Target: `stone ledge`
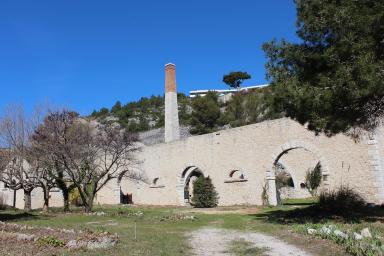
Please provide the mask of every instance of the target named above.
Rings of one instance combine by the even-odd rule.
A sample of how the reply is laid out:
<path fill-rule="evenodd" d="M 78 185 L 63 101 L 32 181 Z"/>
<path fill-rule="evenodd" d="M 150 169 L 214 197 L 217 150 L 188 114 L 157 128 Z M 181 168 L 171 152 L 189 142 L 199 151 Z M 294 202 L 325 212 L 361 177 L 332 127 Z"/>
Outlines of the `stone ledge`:
<path fill-rule="evenodd" d="M 232 180 L 227 180 L 223 182 L 226 183 L 233 183 L 242 182 L 246 182 L 249 180 L 247 179 L 234 179 Z"/>
<path fill-rule="evenodd" d="M 156 186 L 150 186 L 150 188 L 163 188 L 166 186 L 164 185 L 160 185 Z"/>

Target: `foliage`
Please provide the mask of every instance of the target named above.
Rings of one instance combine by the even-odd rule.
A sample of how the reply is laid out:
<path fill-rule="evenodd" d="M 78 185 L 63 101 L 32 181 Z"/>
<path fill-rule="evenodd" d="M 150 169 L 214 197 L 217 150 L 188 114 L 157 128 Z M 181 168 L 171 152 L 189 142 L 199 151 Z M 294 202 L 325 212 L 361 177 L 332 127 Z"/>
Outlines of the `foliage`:
<path fill-rule="evenodd" d="M 240 87 L 242 82 L 245 80 L 249 79 L 252 77 L 246 72 L 237 71 L 235 72 L 231 72 L 228 74 L 223 76 L 223 82 L 232 88 L 234 88 L 236 89 Z"/>
<path fill-rule="evenodd" d="M 305 181 L 306 186 L 308 190 L 311 194 L 313 196 L 316 194 L 317 190 L 318 187 L 320 186 L 322 178 L 321 165 L 319 162 L 312 171 L 310 170 L 309 170 L 306 172 Z"/>
<path fill-rule="evenodd" d="M 313 235 L 321 238 L 330 240 L 340 245 L 351 255 L 357 256 L 361 256 L 372 255 L 370 256 L 379 255 L 383 255 L 384 251 L 383 244 L 382 240 L 374 234 L 372 238 L 366 238 L 358 240 L 354 239 L 354 233 L 358 233 L 361 231 L 356 228 L 351 228 L 347 226 L 338 224 L 337 225 L 311 224 L 305 224 L 303 225 L 299 225 L 295 227 L 296 231 L 302 234 L 308 235 L 308 229 L 312 229 L 316 230 Z M 334 233 L 335 229 L 341 231 L 349 237 L 343 238 L 338 236 Z M 330 232 L 321 232 L 322 228 L 327 228 Z"/>
<path fill-rule="evenodd" d="M 110 110 L 104 107 L 97 111 L 96 110 L 92 112 L 91 117 L 106 122 L 109 120 L 116 120 L 121 126 L 126 128 L 132 132 L 140 132 L 149 130 L 154 128 L 158 128 L 164 125 L 164 96 L 151 96 L 150 98 L 142 97 L 141 100 L 129 102 L 123 106 L 119 100 L 112 106 Z M 189 123 L 190 115 L 189 107 L 190 105 L 190 101 L 188 97 L 182 93 L 178 93 L 179 117 L 181 124 L 185 125 Z"/>
<path fill-rule="evenodd" d="M 318 132 L 325 132 L 329 135 L 340 132 L 344 132 L 353 127 L 361 127 L 367 129 L 374 129 L 383 115 L 384 95 L 384 2 L 372 0 L 351 1 L 345 0 L 339 1 L 333 0 L 325 2 L 321 0 L 307 1 L 296 1 L 297 11 L 297 34 L 302 41 L 298 43 L 290 43 L 283 40 L 279 42 L 274 41 L 264 44 L 263 48 L 269 60 L 266 66 L 273 90 L 273 102 L 274 108 L 284 111 L 286 115 L 298 121 L 303 124 L 308 123 L 308 128 Z"/>
<path fill-rule="evenodd" d="M 38 237 L 37 243 L 38 245 L 43 246 L 61 247 L 65 246 L 65 242 L 53 236 L 44 236 L 39 238 Z"/>
<path fill-rule="evenodd" d="M 269 250 L 267 247 L 255 247 L 253 243 L 248 241 L 243 238 L 240 239 L 231 241 L 230 252 L 235 255 L 239 256 L 262 255 L 267 255 L 267 254 Z"/>
<path fill-rule="evenodd" d="M 216 131 L 224 126 L 236 127 L 282 117 L 283 113 L 272 104 L 273 100 L 271 89 L 267 87 L 244 92 L 239 90 L 228 102 L 220 102 L 217 94 L 213 92 L 209 92 L 207 96 L 191 99 L 182 93 L 178 93 L 179 115 L 180 123 L 185 126 L 191 126 L 191 134 L 204 134 Z M 122 105 L 118 100 L 111 110 L 103 109 L 92 113 L 91 118 L 97 118 L 101 123 L 117 122 L 123 127 L 127 128 L 130 132 L 140 132 L 164 126 L 164 98 L 159 96 L 153 96 L 149 98 L 142 98 L 138 101 L 129 103 Z"/>
<path fill-rule="evenodd" d="M 191 134 L 203 134 L 207 133 L 212 132 L 218 129 L 221 113 L 218 100 L 217 94 L 213 92 L 209 92 L 203 97 L 198 97 L 194 99 L 192 103 L 191 126 Z"/>
<path fill-rule="evenodd" d="M 234 94 L 229 102 L 228 102 L 225 113 L 226 123 L 230 124 L 232 128 L 233 127 L 236 127 L 241 126 L 246 124 L 246 113 L 245 102 L 246 104 L 245 98 L 242 94 L 238 93 L 239 94 Z"/>
<path fill-rule="evenodd" d="M 218 203 L 218 195 L 212 182 L 211 178 L 208 176 L 209 177 L 200 176 L 194 181 L 193 186 L 193 191 L 192 204 L 194 207 L 201 208 L 207 208 L 216 207 Z"/>
<path fill-rule="evenodd" d="M 362 209 L 366 205 L 366 201 L 355 191 L 351 188 L 342 185 L 339 189 L 330 191 L 323 191 L 320 195 L 318 204 L 321 209 L 327 212 L 340 213 L 348 213 L 358 211 Z"/>
<path fill-rule="evenodd" d="M 263 205 L 269 205 L 268 188 L 269 190 L 268 184 L 266 181 L 262 188 L 262 192 L 261 197 Z"/>
<path fill-rule="evenodd" d="M 217 209 L 223 213 L 215 213 L 205 214 L 201 211 L 192 214 L 197 217 L 197 221 L 159 221 L 160 217 L 176 214 L 187 214 L 184 208 L 174 207 L 137 207 L 132 207 L 114 206 L 95 206 L 95 211 L 107 212 L 107 217 L 94 215 L 80 214 L 79 209 L 73 208 L 75 212 L 67 214 L 53 211 L 48 215 L 35 211 L 27 215 L 23 212 L 8 210 L 0 213 L 0 220 L 5 221 L 10 220 L 15 221 L 22 226 L 26 224 L 36 227 L 51 227 L 55 229 L 80 230 L 90 229 L 96 231 L 98 226 L 104 226 L 106 231 L 119 234 L 119 243 L 114 247 L 100 252 L 118 256 L 130 254 L 137 255 L 158 255 L 177 256 L 188 255 L 192 253 L 188 241 L 185 237 L 195 230 L 214 225 L 220 228 L 242 231 L 246 230 L 250 232 L 260 232 L 278 237 L 283 237 L 287 242 L 300 247 L 305 250 L 309 249 L 313 254 L 325 256 L 344 255 L 340 247 L 334 246 L 332 240 L 322 240 L 313 247 L 313 242 L 320 241 L 300 234 L 292 235 L 291 230 L 295 225 L 290 225 L 278 223 L 270 223 L 265 214 L 276 212 L 284 212 L 298 208 L 302 206 L 259 207 L 255 208 L 241 207 L 226 207 Z M 363 221 L 359 224 L 342 224 L 349 225 L 358 226 L 357 231 L 365 227 L 369 227 L 373 235 L 382 233 L 383 225 L 381 221 L 368 222 Z M 140 211 L 144 213 L 140 218 L 126 217 L 111 214 L 120 211 L 128 213 L 134 211 Z M 96 251 L 70 250 L 71 255 L 93 255 Z M 64 247 L 56 247 L 55 255 L 68 255 L 68 250 Z M 3 245 L 3 251 L 9 248 L 12 252 L 19 253 L 22 248 Z M 133 242 L 135 222 L 137 227 L 137 241 Z M 244 209 L 248 214 L 233 212 L 234 209 Z M 118 223 L 118 225 L 105 225 L 109 219 L 114 221 L 109 223 Z M 249 214 L 253 208 L 256 214 Z M 91 226 L 84 223 L 93 222 Z M 223 214 L 227 211 L 232 214 Z"/>
<path fill-rule="evenodd" d="M 73 205 L 77 206 L 81 206 L 82 204 L 80 194 L 78 188 L 76 188 L 72 189 L 69 193 L 69 202 Z"/>
<path fill-rule="evenodd" d="M 226 104 L 224 112 L 224 116 L 221 120 L 223 124 L 228 124 L 232 127 L 236 127 L 259 122 L 278 118 L 283 117 L 283 114 L 280 110 L 276 109 L 272 103 L 273 99 L 271 92 L 271 88 L 266 87 L 266 88 L 253 89 L 253 90 L 246 92 L 239 92 L 232 96 L 232 97 Z"/>

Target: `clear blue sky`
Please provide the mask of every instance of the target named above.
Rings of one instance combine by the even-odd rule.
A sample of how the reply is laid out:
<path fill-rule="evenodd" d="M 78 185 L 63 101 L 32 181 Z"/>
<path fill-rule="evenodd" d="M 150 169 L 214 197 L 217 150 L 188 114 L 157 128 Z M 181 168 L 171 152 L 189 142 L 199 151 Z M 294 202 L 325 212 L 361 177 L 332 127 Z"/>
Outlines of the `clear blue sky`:
<path fill-rule="evenodd" d="M 0 108 L 11 103 L 23 103 L 29 111 L 36 103 L 47 102 L 57 106 L 66 106 L 83 114 L 88 114 L 93 110 L 105 106 L 110 108 L 118 99 L 123 103 L 138 99 L 143 96 L 162 94 L 164 90 L 164 63 L 174 62 L 177 67 L 177 76 L 178 90 L 187 93 L 190 89 L 227 88 L 222 82 L 223 74 L 236 70 L 247 71 L 253 77 L 243 85 L 265 84 L 265 57 L 261 47 L 263 43 L 274 38 L 280 39 L 297 40 L 295 33 L 296 10 L 292 0 L 195 0 L 191 1 L 175 0 L 106 1 L 96 0 L 48 0 L 44 1 L 36 0 L 0 0 Z"/>

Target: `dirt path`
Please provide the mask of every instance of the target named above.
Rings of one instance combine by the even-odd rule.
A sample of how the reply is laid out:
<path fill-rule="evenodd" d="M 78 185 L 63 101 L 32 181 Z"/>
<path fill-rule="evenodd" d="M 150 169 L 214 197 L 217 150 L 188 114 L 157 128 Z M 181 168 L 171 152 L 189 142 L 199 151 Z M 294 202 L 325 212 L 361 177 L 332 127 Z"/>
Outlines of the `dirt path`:
<path fill-rule="evenodd" d="M 218 256 L 223 255 L 227 256 L 232 255 L 228 250 L 230 250 L 231 242 L 242 239 L 253 244 L 254 247 L 265 248 L 268 250 L 262 255 L 279 256 L 310 256 L 312 255 L 294 246 L 270 236 L 258 233 L 248 232 L 243 232 L 214 228 L 204 228 L 190 233 L 190 243 L 194 255 L 199 256 L 205 255 Z"/>

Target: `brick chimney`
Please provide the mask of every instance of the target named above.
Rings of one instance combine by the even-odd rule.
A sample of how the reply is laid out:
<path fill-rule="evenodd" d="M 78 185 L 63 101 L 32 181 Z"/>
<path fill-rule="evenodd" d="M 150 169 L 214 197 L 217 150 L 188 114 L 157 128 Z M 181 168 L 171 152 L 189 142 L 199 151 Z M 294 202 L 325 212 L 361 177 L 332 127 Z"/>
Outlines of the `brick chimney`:
<path fill-rule="evenodd" d="M 173 63 L 169 63 L 165 65 L 165 142 L 169 142 L 181 139 L 180 138 L 179 124 L 178 111 L 177 95 L 176 86 L 176 67 Z"/>

